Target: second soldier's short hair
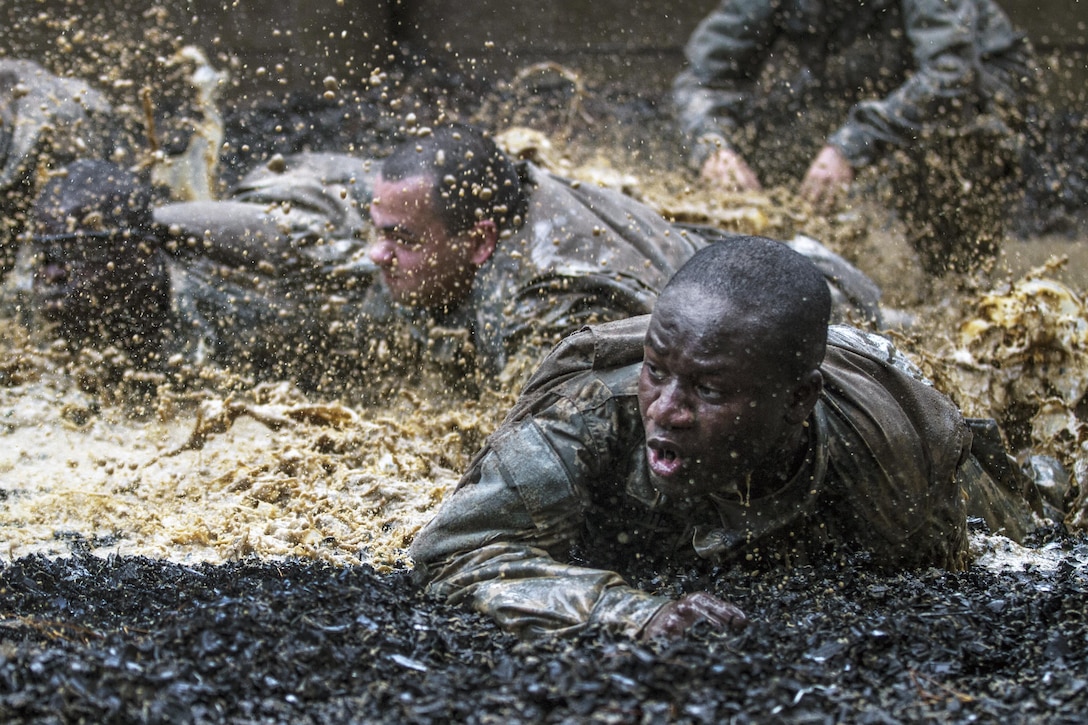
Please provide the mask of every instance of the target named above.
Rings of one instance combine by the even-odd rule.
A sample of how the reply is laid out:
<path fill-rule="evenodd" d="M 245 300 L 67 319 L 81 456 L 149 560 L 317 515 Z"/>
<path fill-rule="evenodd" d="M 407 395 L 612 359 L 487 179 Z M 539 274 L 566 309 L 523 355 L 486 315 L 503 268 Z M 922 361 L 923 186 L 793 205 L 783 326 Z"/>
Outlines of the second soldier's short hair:
<path fill-rule="evenodd" d="M 463 124 L 451 124 L 438 127 L 423 135 L 412 138 L 398 145 L 382 163 L 381 177 L 390 182 L 418 176 L 433 180 L 433 199 L 448 231 L 453 234 L 468 230 L 482 219 L 492 219 L 500 230 L 516 228 L 523 224 L 527 203 L 516 166 L 481 129 Z"/>

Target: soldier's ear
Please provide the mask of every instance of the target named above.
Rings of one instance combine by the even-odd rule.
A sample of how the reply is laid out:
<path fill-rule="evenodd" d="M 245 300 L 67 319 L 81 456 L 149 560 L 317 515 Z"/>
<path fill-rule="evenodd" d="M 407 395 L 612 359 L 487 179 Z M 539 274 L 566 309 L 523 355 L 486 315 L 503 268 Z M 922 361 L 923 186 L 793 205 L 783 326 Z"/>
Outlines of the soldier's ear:
<path fill-rule="evenodd" d="M 791 423 L 796 424 L 802 423 L 806 420 L 816 404 L 822 391 L 823 385 L 822 373 L 818 369 L 814 369 L 805 374 L 798 385 L 794 390 L 786 414 L 786 420 Z"/>
<path fill-rule="evenodd" d="M 493 254 L 496 248 L 499 235 L 497 226 L 493 220 L 487 219 L 476 222 L 471 234 L 474 245 L 470 259 L 476 266 L 482 266 Z"/>

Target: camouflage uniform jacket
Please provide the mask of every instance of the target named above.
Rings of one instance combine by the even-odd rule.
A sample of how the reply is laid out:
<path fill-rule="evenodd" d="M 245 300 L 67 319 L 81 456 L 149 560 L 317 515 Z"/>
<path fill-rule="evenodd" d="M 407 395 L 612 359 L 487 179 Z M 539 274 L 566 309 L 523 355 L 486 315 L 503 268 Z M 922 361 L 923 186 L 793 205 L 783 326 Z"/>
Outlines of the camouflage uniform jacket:
<path fill-rule="evenodd" d="M 41 170 L 59 168 L 75 159 L 105 156 L 108 150 L 111 125 L 111 107 L 105 96 L 79 80 L 56 77 L 33 61 L 0 57 L 0 280 L 15 263 L 15 237 L 22 232 L 22 220 L 36 195 Z"/>
<path fill-rule="evenodd" d="M 649 207 L 619 192 L 555 177 L 526 162 L 520 169 L 530 197 L 524 224 L 500 240 L 493 257 L 478 271 L 469 301 L 453 315 L 464 317 L 474 339 L 477 368 L 492 373 L 500 372 L 515 352 L 531 355 L 534 366 L 552 346 L 564 336 L 590 323 L 608 321 L 649 313 L 660 290 L 680 265 L 705 243 L 701 237 L 674 226 Z"/>
<path fill-rule="evenodd" d="M 694 143 L 693 158 L 699 164 L 715 145 L 729 145 L 740 128 L 761 113 L 808 116 L 817 108 L 835 102 L 849 104 L 847 120 L 829 134 L 828 142 L 840 149 L 855 168 L 873 162 L 890 148 L 907 146 L 927 122 L 963 126 L 979 122 L 979 114 L 987 113 L 985 123 L 1003 125 L 1013 107 L 1024 101 L 1030 71 L 1027 42 L 993 0 L 877 0 L 861 3 L 850 0 L 722 0 L 717 9 L 703 20 L 692 35 L 685 50 L 690 65 L 675 79 L 674 96 L 683 130 Z M 789 64 L 772 79 L 760 78 L 767 65 Z"/>
<path fill-rule="evenodd" d="M 177 261 L 172 276 L 176 297 L 205 336 L 213 358 L 225 364 L 249 361 L 271 374 L 289 374 L 299 360 L 323 358 L 328 365 L 342 359 L 349 369 L 363 364 L 351 355 L 370 348 L 398 322 L 397 359 L 425 361 L 459 381 L 474 369 L 494 380 L 513 358 L 531 369 L 561 337 L 588 324 L 647 314 L 665 282 L 716 230 L 683 229 L 668 222 L 650 207 L 618 192 L 555 177 L 528 163 L 520 168 L 530 199 L 524 224 L 501 238 L 493 256 L 477 273 L 470 297 L 452 309 L 435 312 L 394 306 L 375 279 L 373 264 L 365 257 L 369 199 L 378 164 L 340 154 L 302 154 L 289 157 L 284 171 L 259 169 L 243 178 L 228 200 L 175 203 L 155 209 L 155 219 L 172 243 Z M 813 239 L 799 237 L 787 243 L 814 261 L 828 278 L 839 311 L 848 310 L 855 318 L 878 319 L 879 291 L 869 279 Z"/>
<path fill-rule="evenodd" d="M 950 400 L 906 371 L 888 341 L 846 327 L 832 326 L 824 365 L 825 389 L 809 420 L 809 455 L 793 479 L 771 497 L 748 499 L 741 487 L 684 505 L 664 499 L 650 484 L 636 390 L 647 316 L 582 331 L 564 341 L 542 365 L 501 427 L 493 434 L 455 490 L 411 545 L 416 575 L 435 594 L 494 616 L 505 628 L 525 634 L 570 631 L 592 623 L 636 634 L 668 599 L 629 587 L 608 563 L 652 556 L 675 562 L 697 557 L 714 562 L 750 556 L 769 564 L 803 563 L 837 549 L 868 551 L 877 566 L 938 566 L 956 569 L 967 563 L 966 514 L 957 475 L 969 454 L 971 434 Z"/>
<path fill-rule="evenodd" d="M 492 375 L 501 371 L 515 351 L 537 362 L 562 336 L 587 324 L 647 313 L 668 277 L 704 242 L 701 238 L 672 226 L 651 209 L 620 193 L 562 180 L 527 164 L 523 171 L 531 202 L 524 224 L 501 239 L 494 255 L 477 274 L 470 298 L 455 308 L 438 312 L 394 308 L 374 280 L 373 266 L 365 256 L 368 202 L 377 165 L 336 154 L 291 157 L 285 173 L 261 171 L 246 177 L 228 201 L 175 203 L 156 210 L 156 220 L 180 240 L 178 282 L 189 290 L 203 319 L 208 320 L 224 359 L 247 354 L 259 342 L 239 333 L 258 333 L 287 355 L 314 348 L 314 340 L 328 337 L 327 322 L 313 312 L 335 306 L 334 321 L 351 324 L 341 345 L 352 345 L 347 335 L 355 335 L 360 348 L 389 321 L 401 321 L 430 363 L 456 371 L 474 367 Z M 186 254 L 184 239 L 195 235 L 200 242 L 193 254 Z"/>
<path fill-rule="evenodd" d="M 7 192 L 24 183 L 36 173 L 37 153 L 48 148 L 51 154 L 49 165 L 57 168 L 74 159 L 104 154 L 107 125 L 111 114 L 111 107 L 105 96 L 82 81 L 54 76 L 32 61 L 0 57 L 0 192 Z"/>

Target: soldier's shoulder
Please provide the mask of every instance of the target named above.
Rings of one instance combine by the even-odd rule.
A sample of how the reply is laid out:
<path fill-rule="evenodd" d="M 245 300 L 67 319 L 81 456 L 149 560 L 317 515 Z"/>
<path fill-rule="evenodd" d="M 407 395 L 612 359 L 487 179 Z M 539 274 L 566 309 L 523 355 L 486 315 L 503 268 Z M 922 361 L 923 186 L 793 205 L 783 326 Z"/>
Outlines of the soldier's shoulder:
<path fill-rule="evenodd" d="M 557 398 L 568 398 L 580 409 L 596 406 L 606 399 L 634 394 L 637 387 L 638 370 L 642 359 L 643 342 L 650 315 L 646 315 L 587 327 L 568 336 L 555 346 L 527 382 L 507 419 L 515 419 Z"/>
<path fill-rule="evenodd" d="M 622 368 L 641 361 L 646 330 L 649 323 L 649 314 L 596 325 L 589 325 L 561 340 L 551 351 L 526 385 L 526 391 L 555 380 L 590 371 L 601 371 Z"/>

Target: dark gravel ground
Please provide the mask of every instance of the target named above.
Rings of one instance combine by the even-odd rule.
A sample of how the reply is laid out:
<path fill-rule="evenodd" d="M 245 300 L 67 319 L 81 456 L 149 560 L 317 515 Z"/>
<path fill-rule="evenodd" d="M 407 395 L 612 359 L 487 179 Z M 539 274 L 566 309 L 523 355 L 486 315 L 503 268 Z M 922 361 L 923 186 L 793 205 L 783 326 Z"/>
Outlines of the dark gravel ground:
<path fill-rule="evenodd" d="M 1034 540 L 1033 546 L 1063 549 L 1063 561 L 1052 570 L 1041 567 L 999 572 L 976 566 L 960 575 L 931 571 L 879 576 L 857 565 L 760 573 L 729 569 L 656 577 L 657 586 L 676 591 L 707 588 L 733 600 L 748 612 L 753 623 L 739 636 L 698 630 L 683 641 L 645 645 L 590 631 L 571 639 L 521 642 L 479 616 L 425 598 L 404 573 L 379 574 L 367 567 L 338 568 L 301 561 L 188 566 L 139 558 L 22 558 L 0 568 L 0 721 L 17 723 L 122 722 L 214 723 L 675 722 L 895 723 L 920 721 L 1030 723 L 1084 723 L 1088 709 L 1088 538 L 1053 529 Z"/>

